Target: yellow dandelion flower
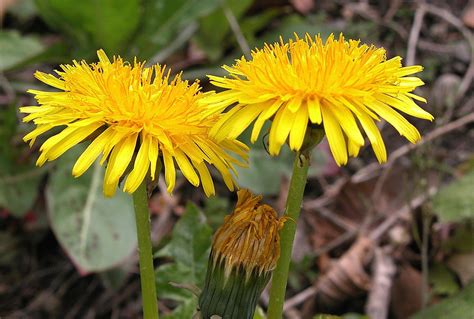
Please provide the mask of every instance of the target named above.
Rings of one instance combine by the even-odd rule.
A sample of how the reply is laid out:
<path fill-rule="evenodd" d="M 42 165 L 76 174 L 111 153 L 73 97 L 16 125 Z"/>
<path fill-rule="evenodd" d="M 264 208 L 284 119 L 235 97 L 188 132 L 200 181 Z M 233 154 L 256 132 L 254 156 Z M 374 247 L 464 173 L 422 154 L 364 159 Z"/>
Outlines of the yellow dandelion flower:
<path fill-rule="evenodd" d="M 319 34 L 314 39 L 308 35 L 303 39 L 298 39 L 267 45 L 261 50 L 257 49 L 251 53 L 253 58 L 249 61 L 242 57 L 232 67 L 224 66 L 230 77 L 209 76 L 212 84 L 228 90 L 215 94 L 209 93 L 203 102 L 209 104 L 209 112 L 221 110 L 232 104 L 237 103 L 211 130 L 211 134 L 219 140 L 237 137 L 255 120 L 251 136 L 252 143 L 256 140 L 266 120 L 273 119 L 269 134 L 269 150 L 272 155 L 277 155 L 286 140 L 292 150 L 299 150 L 302 146 L 308 124 L 323 125 L 333 156 L 339 165 L 347 163 L 348 155 L 356 157 L 364 141 L 360 126 L 365 132 L 380 163 L 387 159 L 385 144 L 375 123 L 382 117 L 413 144 L 420 139 L 419 131 L 397 111 L 419 118 L 433 120 L 432 115 L 420 108 L 413 100 L 427 103 L 424 98 L 411 93 L 415 88 L 424 84 L 418 77 L 409 76 L 423 70 L 422 66 L 402 67 L 400 56 L 387 59 L 385 49 L 366 45 L 354 40 L 346 41 L 341 34 L 337 40 L 331 35 L 324 44 Z"/>
<path fill-rule="evenodd" d="M 195 186 L 202 184 L 207 196 L 214 193 L 214 186 L 208 167 L 212 164 L 219 171 L 229 189 L 234 190 L 234 165 L 241 165 L 246 157 L 247 146 L 234 139 L 222 139 L 218 142 L 208 136 L 210 128 L 221 118 L 219 112 L 209 112 L 203 117 L 203 107 L 198 102 L 203 95 L 197 82 L 189 84 L 178 75 L 171 79 L 170 71 L 158 65 L 146 67 L 135 59 L 133 65 L 116 56 L 111 62 L 103 50 L 98 50 L 99 62 L 94 64 L 74 61 L 72 65 L 62 65 L 56 76 L 39 72 L 34 73 L 37 79 L 59 90 L 55 92 L 31 90 L 40 105 L 19 108 L 25 114 L 24 122 L 32 121 L 37 127 L 23 138 L 32 145 L 38 136 L 48 131 L 60 128 L 60 132 L 47 139 L 41 146 L 37 166 L 56 159 L 69 149 L 88 138 L 93 140 L 76 162 L 72 170 L 74 177 L 81 176 L 102 153 L 101 164 L 107 161 L 104 183 L 104 194 L 110 197 L 114 194 L 121 178 L 131 169 L 124 183 L 124 191 L 133 193 L 148 174 L 154 179 L 160 155 L 164 166 L 165 179 L 170 193 L 175 186 L 176 164 L 189 182 Z M 240 156 L 240 160 L 232 156 L 230 151 Z"/>
<path fill-rule="evenodd" d="M 199 299 L 199 309 L 204 319 L 217 315 L 223 318 L 236 319 L 249 319 L 253 318 L 257 302 L 261 293 L 270 279 L 271 273 L 275 267 L 280 255 L 280 237 L 279 232 L 287 218 L 278 217 L 277 213 L 270 206 L 259 204 L 263 196 L 254 196 L 247 190 L 241 190 L 237 192 L 238 200 L 234 211 L 225 218 L 223 225 L 219 228 L 214 236 L 204 288 Z"/>

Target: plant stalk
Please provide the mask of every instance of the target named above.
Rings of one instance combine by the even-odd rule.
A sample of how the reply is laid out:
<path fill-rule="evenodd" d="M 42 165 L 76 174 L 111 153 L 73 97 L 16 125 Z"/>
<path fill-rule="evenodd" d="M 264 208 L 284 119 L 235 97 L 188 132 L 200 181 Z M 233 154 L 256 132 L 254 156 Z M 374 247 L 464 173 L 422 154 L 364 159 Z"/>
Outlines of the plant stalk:
<path fill-rule="evenodd" d="M 146 184 L 146 180 L 145 178 L 139 187 L 133 194 L 133 198 L 135 214 L 137 234 L 138 244 L 139 261 L 143 312 L 144 319 L 159 319 L 157 300 L 155 274 L 153 261 L 151 237 L 150 218 L 148 207 L 148 198 Z"/>
<path fill-rule="evenodd" d="M 270 292 L 270 298 L 268 310 L 268 319 L 282 319 L 283 308 L 290 264 L 293 244 L 295 236 L 297 221 L 300 213 L 307 177 L 310 160 L 309 152 L 302 153 L 298 152 L 295 157 L 292 175 L 287 199 L 286 208 L 284 216 L 289 217 L 280 233 L 280 256 L 276 268 L 273 273 L 272 284 Z"/>

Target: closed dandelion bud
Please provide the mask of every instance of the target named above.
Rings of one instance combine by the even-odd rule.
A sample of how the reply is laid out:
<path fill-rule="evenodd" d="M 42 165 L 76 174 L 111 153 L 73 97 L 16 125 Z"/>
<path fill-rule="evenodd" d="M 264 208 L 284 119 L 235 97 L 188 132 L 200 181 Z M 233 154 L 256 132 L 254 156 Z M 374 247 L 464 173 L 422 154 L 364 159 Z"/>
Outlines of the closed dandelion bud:
<path fill-rule="evenodd" d="M 260 204 L 261 196 L 254 196 L 247 190 L 241 190 L 237 193 L 238 200 L 234 211 L 226 217 L 223 224 L 214 235 L 204 288 L 199 299 L 199 305 L 202 318 L 207 319 L 216 316 L 226 319 L 252 319 L 259 297 L 269 280 L 278 260 L 280 251 L 280 244 L 279 231 L 284 224 L 285 218 L 279 218 L 277 214 L 270 206 Z"/>

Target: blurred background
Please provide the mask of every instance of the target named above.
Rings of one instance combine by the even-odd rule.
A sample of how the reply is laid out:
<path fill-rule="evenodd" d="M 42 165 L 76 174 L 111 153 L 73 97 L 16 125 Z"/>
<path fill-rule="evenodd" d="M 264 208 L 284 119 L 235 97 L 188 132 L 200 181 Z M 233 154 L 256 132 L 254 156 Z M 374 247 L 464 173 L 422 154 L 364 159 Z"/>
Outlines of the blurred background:
<path fill-rule="evenodd" d="M 82 59 L 95 63 L 97 49 L 102 48 L 110 55 L 119 54 L 130 60 L 135 56 L 148 62 L 166 64 L 189 80 L 199 79 L 205 90 L 211 89 L 206 74 L 223 74 L 220 66 L 249 53 L 251 49 L 299 34 L 340 34 L 386 48 L 388 57 L 403 56 L 405 65 L 420 64 L 426 68 L 420 76 L 427 83 L 416 93 L 428 99 L 427 110 L 435 116 L 435 122 L 411 120 L 422 132 L 424 140 L 416 145 L 409 145 L 391 126 L 379 123 L 389 154 L 389 162 L 381 167 L 368 147 L 345 167 L 336 167 L 324 141 L 314 154 L 295 246 L 285 309 L 286 318 L 314 318 L 323 313 L 352 318 L 474 318 L 474 99 L 472 82 L 474 71 L 474 2 L 463 0 L 441 1 L 246 0 L 0 0 L 0 318 L 139 318 L 141 314 L 134 220 L 130 197 L 121 193 L 112 199 L 103 199 L 101 186 L 92 181 L 103 169 L 97 167 L 75 181 L 70 174 L 72 164 L 80 152 L 80 145 L 60 159 L 41 168 L 34 167 L 40 140 L 30 149 L 21 139 L 32 127 L 22 123 L 18 108 L 24 105 L 37 105 L 26 89 L 48 89 L 32 77 L 36 69 L 50 73 L 60 64 Z M 172 197 L 161 182 L 150 199 L 158 290 L 163 318 L 191 319 L 197 300 L 187 291 L 169 286 L 168 281 L 200 285 L 204 277 L 212 234 L 235 203 L 235 194 L 229 193 L 221 181 L 217 181 L 217 196 L 209 198 L 180 178 Z M 293 154 L 286 148 L 278 158 L 270 158 L 264 147 L 265 141 L 259 140 L 250 150 L 250 169 L 239 171 L 239 184 L 265 196 L 263 200 L 282 212 L 285 203 Z M 268 292 L 263 293 L 260 304 L 263 311 L 268 301 Z"/>

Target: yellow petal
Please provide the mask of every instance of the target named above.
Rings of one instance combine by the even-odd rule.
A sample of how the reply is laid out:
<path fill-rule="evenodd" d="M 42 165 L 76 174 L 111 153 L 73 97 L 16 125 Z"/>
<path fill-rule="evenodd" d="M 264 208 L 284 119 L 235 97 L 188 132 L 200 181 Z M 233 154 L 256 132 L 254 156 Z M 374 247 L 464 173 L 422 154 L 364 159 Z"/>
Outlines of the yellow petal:
<path fill-rule="evenodd" d="M 146 139 L 150 138 L 143 138 L 143 134 L 141 144 L 135 159 L 134 167 L 128 176 L 125 182 L 124 187 L 124 191 L 129 193 L 133 193 L 139 186 L 143 181 L 147 173 L 150 164 L 149 157 L 149 152 L 150 142 Z"/>
<path fill-rule="evenodd" d="M 214 184 L 208 169 L 205 163 L 203 162 L 202 162 L 198 164 L 194 163 L 193 164 L 196 168 L 198 171 L 203 188 L 206 195 L 208 197 L 215 194 L 215 191 Z"/>
<path fill-rule="evenodd" d="M 311 98 L 307 100 L 307 105 L 309 116 L 309 118 L 311 122 L 316 124 L 320 124 L 322 120 L 321 111 L 320 101 L 319 98 Z"/>
<path fill-rule="evenodd" d="M 360 146 L 364 145 L 364 139 L 357 124 L 353 115 L 351 111 L 347 109 L 342 105 L 327 105 L 331 108 L 331 112 L 336 118 L 345 133 L 345 135 L 357 145 Z"/>
<path fill-rule="evenodd" d="M 289 134 L 293 124 L 296 114 L 291 112 L 285 107 L 284 107 L 278 111 L 273 122 L 271 126 L 270 132 L 269 143 L 269 151 L 271 155 L 278 155 L 280 151 L 281 147 L 285 142 Z"/>
<path fill-rule="evenodd" d="M 258 138 L 260 132 L 266 120 L 267 120 L 275 114 L 279 109 L 282 103 L 282 101 L 281 100 L 277 100 L 272 103 L 267 104 L 267 109 L 262 112 L 258 117 L 254 125 L 251 135 L 251 142 L 254 143 Z"/>
<path fill-rule="evenodd" d="M 122 140 L 113 148 L 112 152 L 108 161 L 106 170 L 105 177 L 106 184 L 114 184 L 119 181 L 120 178 L 123 174 L 127 168 L 133 156 L 136 145 L 137 134 L 136 133 L 126 137 Z"/>
<path fill-rule="evenodd" d="M 302 97 L 298 96 L 296 96 L 289 100 L 287 104 L 287 108 L 292 112 L 294 113 L 298 111 L 303 101 Z"/>
<path fill-rule="evenodd" d="M 111 137 L 114 133 L 113 128 L 108 128 L 91 142 L 91 143 L 86 149 L 80 156 L 73 167 L 72 172 L 73 176 L 77 177 L 83 174 L 92 164 L 97 158 L 103 150 L 106 144 L 109 143 Z"/>
<path fill-rule="evenodd" d="M 59 134 L 53 137 L 58 137 L 52 143 L 47 145 L 48 146 L 44 148 L 43 152 L 48 160 L 52 160 L 56 159 L 63 154 L 72 147 L 83 141 L 87 137 L 95 131 L 102 126 L 102 123 L 93 123 L 89 125 L 84 127 L 70 127 L 66 128 L 63 132 L 69 129 L 69 133 L 67 133 L 62 136 Z M 44 146 L 48 141 L 47 141 L 42 145 Z"/>
<path fill-rule="evenodd" d="M 362 112 L 358 115 L 358 118 L 372 145 L 372 147 L 377 158 L 380 163 L 386 162 L 387 158 L 387 154 L 384 142 L 382 137 L 378 128 L 371 117 L 366 114 Z"/>
<path fill-rule="evenodd" d="M 155 138 L 150 136 L 146 139 L 148 139 L 149 145 L 149 153 L 148 155 L 150 163 L 150 175 L 153 181 L 155 179 L 157 162 L 158 160 L 159 147 L 158 140 Z"/>
<path fill-rule="evenodd" d="M 296 112 L 296 116 L 293 125 L 291 129 L 289 143 L 291 149 L 295 151 L 299 150 L 303 143 L 306 131 L 308 124 L 308 112 L 306 108 L 301 108 Z"/>
<path fill-rule="evenodd" d="M 200 183 L 199 178 L 190 162 L 188 158 L 182 151 L 178 150 L 175 151 L 175 156 L 174 156 L 179 167 L 181 171 L 188 181 L 193 185 L 197 187 Z"/>
<path fill-rule="evenodd" d="M 429 113 L 424 110 L 420 107 L 411 99 L 404 94 L 400 94 L 393 96 L 386 94 L 377 94 L 373 96 L 379 100 L 407 114 L 411 115 L 415 117 L 429 120 L 433 120 L 433 116 Z"/>
<path fill-rule="evenodd" d="M 404 117 L 387 105 L 374 99 L 372 99 L 368 104 L 367 102 L 367 107 L 371 108 L 394 127 L 401 135 L 406 137 L 410 142 L 415 143 L 421 138 L 420 134 L 417 129 L 404 118 Z"/>
<path fill-rule="evenodd" d="M 233 122 L 234 124 L 231 131 L 227 137 L 231 139 L 236 139 L 257 117 L 265 108 L 268 105 L 265 103 L 260 103 L 258 104 L 254 104 L 246 106 L 229 118 L 229 122 Z"/>
<path fill-rule="evenodd" d="M 176 179 L 176 172 L 173 158 L 168 152 L 168 151 L 163 150 L 162 152 L 164 165 L 165 175 L 165 180 L 167 185 L 167 189 L 170 194 L 174 188 Z"/>
<path fill-rule="evenodd" d="M 346 144 L 344 136 L 341 128 L 335 117 L 327 107 L 322 107 L 322 113 L 324 129 L 327 137 L 330 148 L 336 162 L 339 166 L 347 163 L 348 158 Z"/>

